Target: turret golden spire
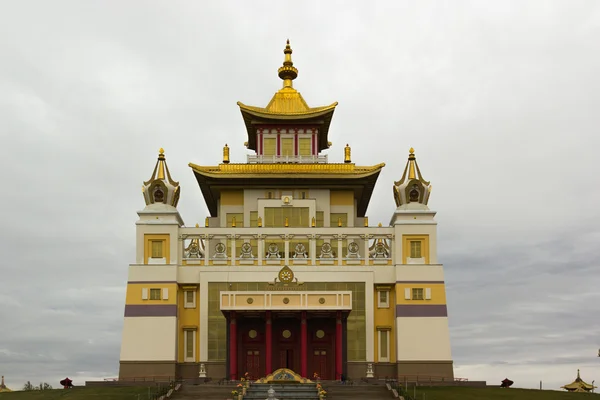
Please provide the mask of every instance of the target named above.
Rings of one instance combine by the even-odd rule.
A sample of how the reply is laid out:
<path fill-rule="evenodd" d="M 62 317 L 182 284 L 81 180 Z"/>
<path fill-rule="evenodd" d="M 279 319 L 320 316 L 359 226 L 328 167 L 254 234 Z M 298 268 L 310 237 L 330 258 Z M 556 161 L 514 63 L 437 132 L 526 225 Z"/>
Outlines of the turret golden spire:
<path fill-rule="evenodd" d="M 163 179 L 165 178 L 164 163 L 165 158 L 164 153 L 164 149 L 161 147 L 159 150 L 159 158 L 158 156 L 159 164 L 158 179 Z"/>
<path fill-rule="evenodd" d="M 292 54 L 292 50 L 288 38 L 284 52 L 285 56 L 283 66 L 278 69 L 278 74 L 280 78 L 284 81 L 283 87 L 292 87 L 292 81 L 296 78 L 298 74 L 298 70 L 293 65 L 291 54 Z"/>
<path fill-rule="evenodd" d="M 415 171 L 415 160 L 416 158 L 414 154 L 414 148 L 411 147 L 409 151 L 409 159 L 408 157 L 409 163 L 409 174 L 408 178 L 411 179 L 415 179 L 416 176 Z"/>

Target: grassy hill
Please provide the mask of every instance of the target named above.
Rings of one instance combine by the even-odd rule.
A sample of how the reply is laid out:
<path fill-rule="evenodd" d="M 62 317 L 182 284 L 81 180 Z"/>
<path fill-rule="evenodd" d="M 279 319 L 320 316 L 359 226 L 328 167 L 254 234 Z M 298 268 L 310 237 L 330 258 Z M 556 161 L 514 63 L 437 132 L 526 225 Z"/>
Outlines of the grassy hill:
<path fill-rule="evenodd" d="M 417 400 L 515 400 L 570 400 L 583 398 L 596 399 L 600 400 L 600 395 L 596 394 L 578 393 L 574 393 L 554 391 L 526 389 L 517 389 L 511 388 L 507 389 L 495 388 L 450 387 L 417 387 Z M 408 393 L 412 395 L 412 390 Z"/>
<path fill-rule="evenodd" d="M 138 395 L 140 400 L 147 400 L 148 391 L 148 387 L 106 387 L 102 388 L 94 387 L 78 387 L 71 389 L 58 389 L 39 391 L 19 391 L 8 393 L 0 393 L 0 400 L 53 400 L 57 399 L 66 400 L 82 400 L 86 399 L 97 400 L 138 400 Z"/>

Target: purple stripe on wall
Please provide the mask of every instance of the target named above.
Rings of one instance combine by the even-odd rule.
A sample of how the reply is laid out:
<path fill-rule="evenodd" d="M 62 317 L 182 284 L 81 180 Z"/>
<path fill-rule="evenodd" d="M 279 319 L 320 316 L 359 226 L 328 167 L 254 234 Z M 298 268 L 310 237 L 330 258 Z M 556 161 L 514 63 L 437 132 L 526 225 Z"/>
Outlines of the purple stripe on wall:
<path fill-rule="evenodd" d="M 124 315 L 126 317 L 168 317 L 177 316 L 177 305 L 161 304 L 154 305 L 126 305 Z"/>
<path fill-rule="evenodd" d="M 433 284 L 443 284 L 446 282 L 442 281 L 396 281 L 397 284 L 414 284 L 412 283 L 419 284 L 424 284 L 428 283 Z"/>
<path fill-rule="evenodd" d="M 447 305 L 433 305 L 425 304 L 407 305 L 396 305 L 396 317 L 447 317 Z"/>
<path fill-rule="evenodd" d="M 162 283 L 169 284 L 173 284 L 178 282 L 176 281 L 129 281 L 126 283 L 131 284 L 154 284 L 152 283 L 158 284 Z"/>

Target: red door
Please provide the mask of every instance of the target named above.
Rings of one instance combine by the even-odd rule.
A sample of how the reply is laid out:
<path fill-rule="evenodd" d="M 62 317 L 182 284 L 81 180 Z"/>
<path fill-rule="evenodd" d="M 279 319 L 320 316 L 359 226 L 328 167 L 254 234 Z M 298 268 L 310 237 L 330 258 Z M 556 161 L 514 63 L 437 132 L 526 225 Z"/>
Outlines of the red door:
<path fill-rule="evenodd" d="M 279 368 L 283 368 L 294 369 L 293 349 L 284 349 L 284 350 L 280 350 L 280 359 Z"/>
<path fill-rule="evenodd" d="M 248 372 L 251 379 L 257 379 L 261 377 L 260 372 L 261 374 L 260 367 L 260 354 L 259 350 L 254 349 L 252 350 L 247 350 L 246 359 L 246 370 L 242 373 Z"/>
<path fill-rule="evenodd" d="M 315 349 L 313 353 L 313 365 L 315 370 L 318 374 L 321 379 L 325 380 L 329 379 L 328 375 L 327 362 L 327 351 L 324 349 Z"/>

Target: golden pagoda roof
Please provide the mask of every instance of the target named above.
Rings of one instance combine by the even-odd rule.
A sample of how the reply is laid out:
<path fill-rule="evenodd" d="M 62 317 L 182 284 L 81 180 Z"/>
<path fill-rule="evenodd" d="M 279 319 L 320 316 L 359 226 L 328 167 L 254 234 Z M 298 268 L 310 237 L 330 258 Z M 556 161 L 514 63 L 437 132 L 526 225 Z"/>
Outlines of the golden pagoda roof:
<path fill-rule="evenodd" d="M 383 163 L 372 166 L 357 166 L 351 163 L 322 164 L 318 163 L 310 164 L 291 163 L 285 164 L 222 164 L 215 166 L 201 166 L 192 163 L 188 164 L 192 169 L 202 192 L 211 216 L 218 216 L 218 200 L 222 190 L 254 188 L 285 187 L 318 187 L 339 190 L 352 190 L 357 201 L 357 213 L 360 218 L 365 215 L 373 190 L 380 172 L 385 165 Z"/>
<path fill-rule="evenodd" d="M 319 125 L 320 138 L 319 143 L 319 151 L 328 148 L 327 134 L 334 110 L 338 103 L 336 102 L 326 106 L 314 107 L 309 107 L 299 91 L 293 88 L 292 81 L 297 77 L 298 71 L 294 66 L 291 58 L 292 50 L 288 40 L 284 51 L 285 57 L 283 65 L 278 71 L 279 76 L 283 81 L 283 88 L 276 92 L 266 107 L 259 107 L 246 105 L 241 102 L 237 102 L 245 122 L 248 134 L 248 148 L 256 151 L 256 124 L 290 123 L 313 124 Z"/>
<path fill-rule="evenodd" d="M 571 383 L 567 385 L 561 386 L 561 388 L 563 388 L 569 391 L 578 392 L 590 391 L 591 390 L 597 387 L 587 383 L 580 378 L 580 371 L 578 368 L 577 373 L 577 378 Z"/>
<path fill-rule="evenodd" d="M 259 178 L 290 178 L 290 173 L 295 177 L 301 177 L 305 176 L 320 179 L 324 179 L 332 177 L 339 178 L 349 177 L 350 178 L 358 178 L 371 175 L 380 171 L 386 164 L 382 163 L 372 166 L 357 166 L 352 163 L 312 163 L 308 164 L 294 163 L 268 164 L 257 163 L 255 164 L 222 164 L 215 166 L 200 166 L 192 163 L 188 163 L 194 172 L 208 177 L 219 178 L 250 178 L 254 177 Z"/>

